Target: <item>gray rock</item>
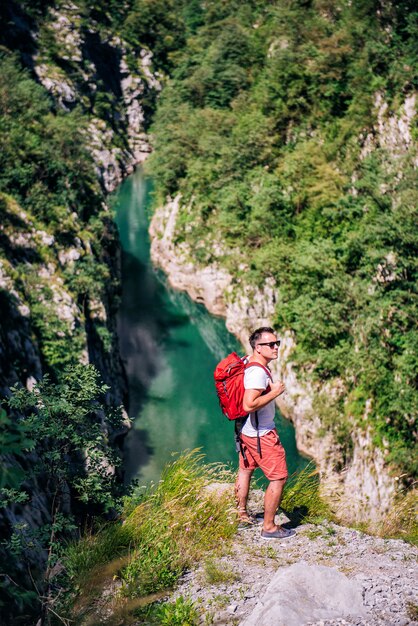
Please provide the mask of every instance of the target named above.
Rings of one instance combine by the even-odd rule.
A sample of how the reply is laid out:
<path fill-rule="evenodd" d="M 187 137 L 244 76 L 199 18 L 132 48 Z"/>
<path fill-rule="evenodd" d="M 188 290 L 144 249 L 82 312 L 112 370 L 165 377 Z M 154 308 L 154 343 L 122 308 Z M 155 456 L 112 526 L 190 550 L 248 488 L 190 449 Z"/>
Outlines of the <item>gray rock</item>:
<path fill-rule="evenodd" d="M 351 580 L 334 568 L 316 565 L 309 565 L 303 561 L 293 565 L 279 569 L 249 617 L 241 623 L 241 626 L 301 626 L 306 623 L 326 619 L 336 619 L 348 616 L 357 616 L 366 615 L 367 611 L 363 604 L 360 584 Z"/>

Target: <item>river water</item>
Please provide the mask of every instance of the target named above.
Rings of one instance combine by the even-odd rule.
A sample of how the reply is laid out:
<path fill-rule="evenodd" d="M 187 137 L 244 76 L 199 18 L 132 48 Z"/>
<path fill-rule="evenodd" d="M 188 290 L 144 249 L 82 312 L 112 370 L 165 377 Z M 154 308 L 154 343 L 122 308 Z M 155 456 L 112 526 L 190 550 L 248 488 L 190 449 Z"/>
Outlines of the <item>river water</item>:
<path fill-rule="evenodd" d="M 236 339 L 226 329 L 224 320 L 210 315 L 203 306 L 192 301 L 185 293 L 174 290 L 168 286 L 164 275 L 153 267 L 150 261 L 150 246 L 148 232 L 149 216 L 148 212 L 152 190 L 152 183 L 139 168 L 135 173 L 125 180 L 115 195 L 113 204 L 122 247 L 122 298 L 118 322 L 121 351 L 128 378 L 130 402 L 129 415 L 136 421 L 126 438 L 125 474 L 126 480 L 137 479 L 143 484 L 158 480 L 165 464 L 173 458 L 171 454 L 200 447 L 208 462 L 223 462 L 235 468 L 237 463 L 233 434 L 234 427 L 221 413 L 214 388 L 213 373 L 216 363 L 233 349 L 242 354 L 242 348 Z M 277 414 L 278 429 L 285 447 L 290 472 L 296 471 L 307 465 L 307 460 L 299 455 L 296 448 L 294 430 L 292 424 Z"/>

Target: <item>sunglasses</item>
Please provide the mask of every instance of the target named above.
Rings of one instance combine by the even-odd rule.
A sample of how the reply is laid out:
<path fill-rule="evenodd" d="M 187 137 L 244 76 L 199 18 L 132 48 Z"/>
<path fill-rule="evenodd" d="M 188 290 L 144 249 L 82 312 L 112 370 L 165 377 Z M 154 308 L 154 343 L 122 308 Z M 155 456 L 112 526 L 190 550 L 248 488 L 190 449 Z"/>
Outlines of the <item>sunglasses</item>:
<path fill-rule="evenodd" d="M 271 350 L 272 349 L 276 346 L 279 347 L 281 342 L 279 340 L 276 341 L 264 343 L 260 343 L 256 345 L 261 346 L 269 346 Z"/>

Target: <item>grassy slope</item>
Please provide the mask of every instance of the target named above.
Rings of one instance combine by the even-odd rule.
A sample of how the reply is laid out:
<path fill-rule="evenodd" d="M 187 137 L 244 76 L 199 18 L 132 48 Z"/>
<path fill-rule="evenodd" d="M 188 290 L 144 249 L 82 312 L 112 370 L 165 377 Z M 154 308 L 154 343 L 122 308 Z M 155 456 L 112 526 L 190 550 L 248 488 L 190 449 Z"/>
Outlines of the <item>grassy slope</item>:
<path fill-rule="evenodd" d="M 207 584 L 235 584 L 240 572 L 219 566 L 222 557 L 229 554 L 238 523 L 233 492 L 233 475 L 221 467 L 204 465 L 200 454 L 193 451 L 184 454 L 166 466 L 159 483 L 126 500 L 124 513 L 118 522 L 104 525 L 94 534 L 85 536 L 81 541 L 69 546 L 63 559 L 68 576 L 65 585 L 71 591 L 61 612 L 81 624 L 101 623 L 112 624 L 120 623 L 171 624 L 199 623 L 198 616 L 184 598 L 179 598 L 176 611 L 172 603 L 163 601 L 185 571 L 193 570 L 203 563 Z M 332 513 L 319 497 L 317 475 L 308 468 L 297 476 L 293 476 L 286 486 L 281 507 L 294 525 L 309 523 L 320 524 L 326 520 L 333 520 Z M 417 540 L 417 527 L 411 514 L 414 504 L 411 500 L 401 504 L 375 532 L 387 537 L 398 536 L 413 542 Z M 166 611 L 173 621 L 162 621 Z M 320 528 L 311 531 L 314 536 L 321 533 Z M 258 544 L 256 553 L 260 556 L 261 549 Z"/>

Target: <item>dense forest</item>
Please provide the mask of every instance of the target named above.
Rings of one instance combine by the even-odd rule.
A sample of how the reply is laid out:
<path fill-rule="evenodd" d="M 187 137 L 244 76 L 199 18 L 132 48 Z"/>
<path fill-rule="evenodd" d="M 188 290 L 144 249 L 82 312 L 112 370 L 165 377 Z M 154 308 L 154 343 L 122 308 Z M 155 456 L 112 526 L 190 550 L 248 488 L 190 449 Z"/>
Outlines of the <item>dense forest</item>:
<path fill-rule="evenodd" d="M 273 320 L 279 332 L 291 329 L 297 343 L 294 358 L 301 376 L 340 392 L 318 394 L 317 405 L 324 427 L 332 430 L 349 458 L 351 429 L 370 427 L 387 460 L 409 483 L 416 474 L 417 353 L 416 312 L 416 128 L 415 108 L 418 19 L 412 0 L 381 2 L 377 0 L 253 0 L 144 0 L 79 2 L 7 0 L 0 6 L 0 385 L 3 402 L 0 417 L 2 526 L 0 610 L 4 619 L 23 624 L 52 622 L 54 602 L 68 583 L 60 565 L 64 547 L 86 524 L 97 529 L 97 519 L 120 513 L 122 499 L 117 470 L 121 460 L 114 437 L 124 429 L 119 404 L 126 399 L 114 323 L 119 298 L 118 245 L 107 202 L 106 167 L 92 155 L 92 121 L 101 132 L 123 178 L 135 160 L 129 140 L 129 118 L 122 88 L 121 63 L 141 82 L 143 125 L 154 147 L 148 166 L 156 182 L 156 204 L 181 193 L 181 211 L 176 233 L 178 244 L 185 240 L 193 251 L 193 262 L 203 266 L 215 260 L 230 271 L 237 285 L 244 280 L 255 286 L 274 280 L 278 302 Z M 141 59 L 151 52 L 150 69 L 160 82 L 157 89 Z M 40 78 L 53 79 L 49 92 Z M 126 547 L 133 539 L 116 539 Z"/>

